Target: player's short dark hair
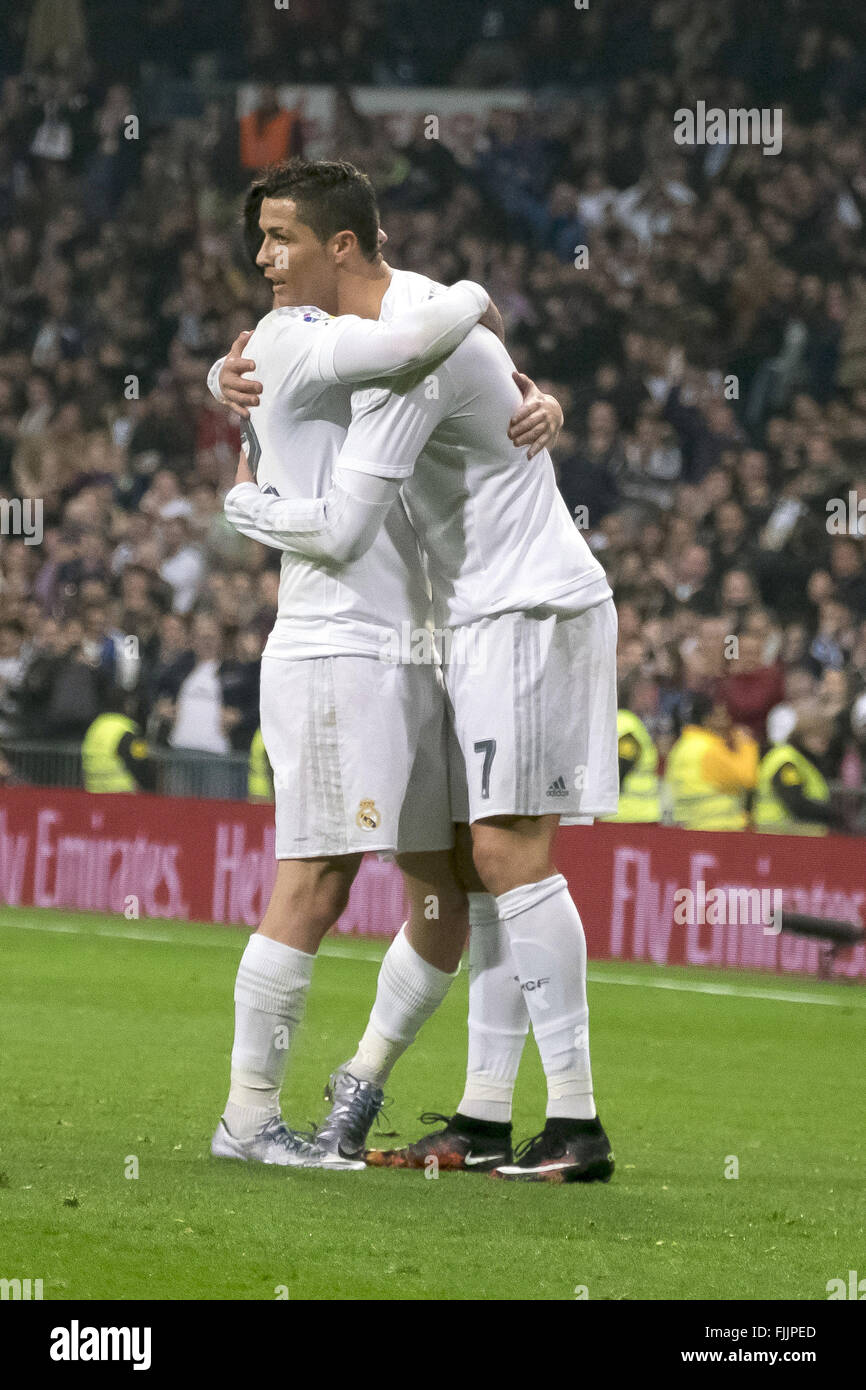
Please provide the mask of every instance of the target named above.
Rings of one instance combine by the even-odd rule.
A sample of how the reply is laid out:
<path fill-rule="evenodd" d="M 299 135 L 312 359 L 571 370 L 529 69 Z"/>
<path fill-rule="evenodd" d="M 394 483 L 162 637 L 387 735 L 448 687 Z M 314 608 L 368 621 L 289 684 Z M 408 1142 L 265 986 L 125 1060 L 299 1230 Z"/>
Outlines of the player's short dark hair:
<path fill-rule="evenodd" d="M 312 161 L 296 157 L 287 161 L 270 166 L 251 184 L 246 197 L 244 211 L 244 230 L 247 250 L 254 262 L 262 241 L 259 218 L 263 198 L 290 198 L 296 202 L 299 220 L 309 226 L 323 243 L 336 233 L 345 230 L 354 231 L 364 257 L 372 261 L 378 252 L 379 212 L 373 187 L 368 177 L 347 161 Z"/>

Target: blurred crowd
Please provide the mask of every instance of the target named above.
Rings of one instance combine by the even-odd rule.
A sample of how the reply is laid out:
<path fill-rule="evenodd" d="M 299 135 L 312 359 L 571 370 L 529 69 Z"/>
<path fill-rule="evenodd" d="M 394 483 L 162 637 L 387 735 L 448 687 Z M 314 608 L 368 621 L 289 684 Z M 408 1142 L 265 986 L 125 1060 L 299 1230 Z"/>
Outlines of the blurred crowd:
<path fill-rule="evenodd" d="M 0 101 L 0 497 L 43 499 L 42 544 L 0 536 L 0 738 L 78 739 L 118 685 L 134 694 L 151 739 L 210 751 L 247 750 L 257 724 L 258 657 L 275 613 L 279 556 L 234 534 L 221 513 L 238 454 L 237 426 L 205 389 L 207 367 L 269 304 L 245 256 L 237 218 L 245 179 L 233 96 L 218 80 L 334 82 L 338 113 L 332 152 L 366 168 L 378 189 L 389 260 L 447 282 L 466 276 L 485 283 L 502 312 L 514 360 L 560 399 L 567 419 L 555 456 L 563 496 L 609 574 L 619 609 L 621 687 L 664 754 L 686 720 L 694 695 L 711 695 L 763 746 L 787 738 L 801 704 L 827 718 L 827 775 L 855 785 L 866 754 L 866 68 L 860 19 L 800 0 L 718 6 L 709 0 L 635 0 L 577 9 L 512 0 L 458 7 L 446 0 L 293 0 L 290 9 L 171 0 L 151 6 L 41 2 L 13 23 Z M 496 110 L 469 148 L 430 138 L 425 118 L 397 145 L 381 119 L 359 112 L 348 83 L 529 87 L 527 111 Z M 676 145 L 673 112 L 701 101 L 724 109 L 766 104 L 784 111 L 782 152 L 768 157 L 759 146 Z M 178 109 L 152 120 L 147 98 L 163 80 Z M 278 100 L 266 84 L 261 109 L 269 118 Z"/>

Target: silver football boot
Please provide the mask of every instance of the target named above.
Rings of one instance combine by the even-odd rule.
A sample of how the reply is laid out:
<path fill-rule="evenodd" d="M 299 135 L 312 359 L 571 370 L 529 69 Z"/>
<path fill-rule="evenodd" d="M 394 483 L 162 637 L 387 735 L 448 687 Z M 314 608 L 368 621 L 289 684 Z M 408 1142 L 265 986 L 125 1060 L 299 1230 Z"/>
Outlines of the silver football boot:
<path fill-rule="evenodd" d="M 332 1102 L 331 1109 L 325 1121 L 314 1133 L 315 1146 L 337 1159 L 362 1161 L 369 1132 L 384 1103 L 384 1090 L 374 1082 L 360 1080 L 352 1075 L 344 1065 L 333 1073 L 325 1089 L 325 1098 Z"/>
<path fill-rule="evenodd" d="M 290 1129 L 280 1117 L 276 1115 L 250 1138 L 240 1139 L 232 1135 L 221 1118 L 211 1142 L 211 1154 L 215 1157 L 235 1159 L 289 1167 L 343 1169 L 360 1169 L 365 1166 L 363 1161 L 350 1161 L 321 1149 L 316 1143 Z"/>

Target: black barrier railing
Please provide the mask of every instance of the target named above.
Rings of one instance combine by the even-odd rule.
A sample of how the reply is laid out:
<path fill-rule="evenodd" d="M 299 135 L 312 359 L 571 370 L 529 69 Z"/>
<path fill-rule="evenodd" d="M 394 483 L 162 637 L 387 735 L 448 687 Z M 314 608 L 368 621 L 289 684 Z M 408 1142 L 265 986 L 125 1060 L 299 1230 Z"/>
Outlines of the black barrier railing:
<path fill-rule="evenodd" d="M 150 755 L 157 769 L 157 793 L 167 796 L 245 800 L 247 795 L 248 757 L 243 753 L 217 754 L 151 744 Z M 83 782 L 80 744 L 70 742 L 52 742 L 36 740 L 10 740 L 2 743 L 2 750 L 11 766 L 17 783 L 34 786 L 82 788 Z M 866 787 L 852 788 L 834 782 L 831 787 L 834 804 L 844 809 L 846 826 L 849 832 L 866 835 Z"/>
<path fill-rule="evenodd" d="M 152 745 L 149 754 L 156 768 L 158 793 L 167 796 L 226 799 L 247 799 L 248 758 L 244 753 L 218 754 Z M 34 740 L 10 740 L 3 744 L 3 751 L 12 769 L 15 782 L 34 786 L 80 788 L 84 786 L 80 744 L 68 742 L 52 743 Z"/>

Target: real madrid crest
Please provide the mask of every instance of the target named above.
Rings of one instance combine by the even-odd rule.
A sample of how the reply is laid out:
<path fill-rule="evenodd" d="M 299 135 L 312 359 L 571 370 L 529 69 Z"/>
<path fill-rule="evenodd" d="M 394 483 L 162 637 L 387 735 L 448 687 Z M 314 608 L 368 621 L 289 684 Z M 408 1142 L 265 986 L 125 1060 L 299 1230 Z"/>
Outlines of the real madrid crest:
<path fill-rule="evenodd" d="M 367 800 L 362 799 L 356 817 L 356 823 L 359 828 L 366 830 L 374 830 L 380 825 L 380 814 L 376 808 L 373 799 Z"/>

